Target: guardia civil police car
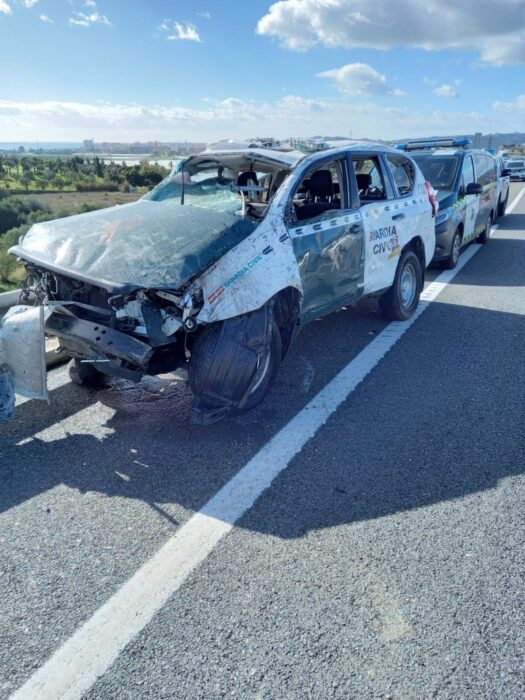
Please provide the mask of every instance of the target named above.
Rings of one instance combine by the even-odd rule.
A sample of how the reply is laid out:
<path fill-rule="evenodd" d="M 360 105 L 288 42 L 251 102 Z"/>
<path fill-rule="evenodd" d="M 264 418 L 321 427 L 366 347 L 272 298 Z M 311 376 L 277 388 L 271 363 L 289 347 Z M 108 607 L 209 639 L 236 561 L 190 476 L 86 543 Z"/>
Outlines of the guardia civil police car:
<path fill-rule="evenodd" d="M 436 218 L 436 246 L 434 260 L 440 262 L 444 267 L 453 268 L 457 265 L 461 248 L 475 239 L 481 243 L 488 243 L 491 226 L 501 208 L 498 198 L 498 176 L 495 158 L 485 151 L 470 149 L 470 139 L 435 139 L 431 141 L 413 141 L 397 146 L 402 150 L 409 152 L 437 193 L 439 204 L 439 212 Z"/>
<path fill-rule="evenodd" d="M 263 400 L 300 326 L 369 295 L 376 295 L 387 318 L 405 320 L 415 312 L 435 245 L 433 192 L 414 161 L 397 151 L 383 146 L 355 142 L 310 155 L 251 147 L 233 150 L 209 150 L 182 160 L 162 183 L 138 202 L 35 225 L 11 252 L 25 264 L 27 273 L 22 295 L 36 297 L 37 307 L 19 306 L 11 309 L 0 331 L 0 415 L 12 413 L 12 388 L 20 394 L 41 398 L 47 397 L 43 363 L 44 333 L 55 337 L 72 357 L 71 378 L 79 383 L 97 383 L 107 374 L 137 381 L 144 375 L 170 371 L 188 362 L 190 385 L 195 395 L 194 418 L 200 422 L 212 422 L 231 410 L 248 409 Z"/>

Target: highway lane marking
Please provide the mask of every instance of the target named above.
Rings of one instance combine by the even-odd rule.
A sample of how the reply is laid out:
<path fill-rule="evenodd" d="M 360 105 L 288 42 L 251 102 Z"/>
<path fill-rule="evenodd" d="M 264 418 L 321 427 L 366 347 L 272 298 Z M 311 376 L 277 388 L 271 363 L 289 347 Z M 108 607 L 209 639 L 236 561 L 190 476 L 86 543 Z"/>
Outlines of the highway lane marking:
<path fill-rule="evenodd" d="M 523 187 L 518 194 L 514 199 L 512 202 L 506 209 L 505 215 L 512 213 L 517 206 L 522 197 L 525 195 L 525 187 Z"/>
<path fill-rule="evenodd" d="M 293 418 L 199 511 L 186 523 L 105 603 L 11 696 L 11 700 L 78 700 L 104 674 L 134 637 L 138 635 L 240 519 L 330 417 L 409 329 L 450 282 L 482 247 L 474 243 L 462 255 L 456 268 L 442 273 L 424 289 L 416 313 L 407 322 L 392 322 L 331 381 Z"/>

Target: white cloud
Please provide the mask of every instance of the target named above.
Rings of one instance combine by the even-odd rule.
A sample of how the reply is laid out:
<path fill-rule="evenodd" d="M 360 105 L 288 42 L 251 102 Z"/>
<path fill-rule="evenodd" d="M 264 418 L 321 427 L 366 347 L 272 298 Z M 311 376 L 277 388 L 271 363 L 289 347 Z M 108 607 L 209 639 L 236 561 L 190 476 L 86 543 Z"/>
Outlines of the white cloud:
<path fill-rule="evenodd" d="M 257 24 L 257 33 L 278 37 L 284 46 L 293 50 L 306 50 L 317 44 L 332 47 L 388 49 L 399 47 L 418 48 L 433 51 L 448 49 L 479 51 L 483 61 L 495 65 L 525 62 L 525 14 L 522 0 L 499 0 L 496 7 L 493 0 L 466 0 L 445 3 L 441 0 L 397 0 L 395 4 L 388 0 L 376 0 L 372 3 L 367 0 L 281 0 L 271 5 L 267 14 Z"/>
<path fill-rule="evenodd" d="M 353 136 L 386 139 L 494 131 L 504 132 L 522 128 L 525 97 L 518 98 L 515 109 L 509 110 L 504 103 L 495 103 L 494 109 L 485 114 L 473 111 L 461 112 L 449 110 L 418 111 L 408 107 L 381 106 L 372 100 L 353 104 L 344 99 L 318 100 L 295 95 L 287 95 L 281 99 L 271 102 L 243 100 L 235 97 L 202 103 L 197 107 L 124 104 L 101 102 L 89 103 L 53 101 L 37 102 L 19 102 L 0 100 L 0 133 L 9 133 L 11 140 L 31 141 L 37 138 L 61 141 L 80 141 L 88 135 L 100 140 L 134 141 L 155 139 L 174 141 L 183 139 L 209 141 L 227 137 L 246 138 L 256 133 L 268 133 L 282 138 L 290 135 L 305 136 L 316 134 L 347 135 L 351 128 Z"/>
<path fill-rule="evenodd" d="M 111 23 L 108 18 L 104 15 L 99 14 L 98 12 L 94 12 L 89 15 L 81 12 L 76 12 L 73 14 L 77 17 L 70 18 L 69 21 L 70 24 L 79 26 L 88 27 L 94 24 L 102 24 L 106 25 L 111 26 Z"/>
<path fill-rule="evenodd" d="M 422 82 L 426 85 L 433 86 L 437 84 L 437 80 L 430 78 L 425 76 L 424 78 L 423 76 Z"/>
<path fill-rule="evenodd" d="M 361 63 L 355 63 L 351 64 L 347 64 L 339 68 L 322 72 L 316 77 L 327 78 L 333 81 L 339 92 L 353 96 L 384 95 L 389 95 L 400 96 L 406 94 L 400 90 L 391 88 L 387 82 L 386 76 L 380 73 L 369 65 Z"/>
<path fill-rule="evenodd" d="M 46 23 L 53 23 L 53 20 L 46 15 L 45 14 L 41 14 L 39 17 L 41 21 L 45 22 Z"/>
<path fill-rule="evenodd" d="M 31 8 L 35 6 L 38 2 L 38 0 L 23 0 L 23 3 L 26 8 Z"/>
<path fill-rule="evenodd" d="M 460 96 L 457 89 L 454 85 L 444 84 L 439 87 L 434 89 L 433 91 L 437 96 L 447 98 L 452 98 Z"/>
<path fill-rule="evenodd" d="M 521 94 L 512 102 L 507 102 L 497 101 L 492 104 L 492 108 L 497 111 L 501 112 L 514 114 L 519 117 L 525 118 L 525 94 Z"/>
<path fill-rule="evenodd" d="M 95 1 L 93 0 L 85 0 L 84 5 L 85 7 L 90 8 L 96 9 L 97 7 L 97 5 Z"/>
<path fill-rule="evenodd" d="M 197 12 L 196 15 L 206 19 L 211 20 L 211 15 L 209 11 L 205 11 L 201 12 Z"/>
<path fill-rule="evenodd" d="M 10 6 L 7 2 L 6 0 L 0 0 L 0 13 L 6 14 L 7 15 L 11 15 L 12 11 Z"/>
<path fill-rule="evenodd" d="M 172 41 L 181 40 L 186 40 L 198 42 L 203 42 L 194 24 L 186 22 L 186 23 L 173 22 L 172 34 L 168 35 L 167 39 Z"/>

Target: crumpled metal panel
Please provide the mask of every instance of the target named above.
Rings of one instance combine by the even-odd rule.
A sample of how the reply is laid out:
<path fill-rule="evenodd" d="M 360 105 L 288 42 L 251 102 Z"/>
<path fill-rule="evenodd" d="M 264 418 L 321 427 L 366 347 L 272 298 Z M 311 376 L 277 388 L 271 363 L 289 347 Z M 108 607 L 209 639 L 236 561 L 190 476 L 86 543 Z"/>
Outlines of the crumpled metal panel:
<path fill-rule="evenodd" d="M 36 307 L 22 306 L 16 306 L 11 308 L 0 322 L 0 365 L 5 365 L 9 368 L 15 393 L 30 398 L 48 400 L 45 354 L 45 336 L 44 332 L 45 322 L 52 312 L 52 308 L 40 306 Z"/>
<path fill-rule="evenodd" d="M 260 308 L 280 291 L 288 287 L 294 287 L 302 294 L 302 285 L 298 265 L 289 234 L 279 214 L 272 216 L 268 215 L 251 236 L 240 243 L 219 260 L 198 279 L 198 285 L 202 287 L 204 304 L 197 318 L 199 322 L 214 322 L 250 312 Z"/>
<path fill-rule="evenodd" d="M 33 225 L 19 246 L 12 247 L 10 252 L 20 257 L 67 274 L 94 281 L 112 289 L 160 287 L 177 288 L 205 269 L 252 233 L 257 224 L 234 214 L 174 203 L 140 200 L 138 202 Z"/>

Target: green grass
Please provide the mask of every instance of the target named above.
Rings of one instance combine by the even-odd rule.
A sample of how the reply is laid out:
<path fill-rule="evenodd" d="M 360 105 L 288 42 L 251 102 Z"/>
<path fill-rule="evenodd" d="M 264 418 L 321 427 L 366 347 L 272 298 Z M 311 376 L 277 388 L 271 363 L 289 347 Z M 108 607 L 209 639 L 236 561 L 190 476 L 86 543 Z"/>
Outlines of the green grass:
<path fill-rule="evenodd" d="M 68 192 L 48 191 L 44 193 L 29 195 L 21 194 L 12 196 L 16 198 L 25 198 L 29 196 L 30 199 L 38 201 L 49 206 L 52 211 L 50 218 L 56 218 L 59 214 L 62 216 L 80 213 L 83 204 L 92 209 L 99 209 L 113 206 L 116 204 L 124 204 L 136 201 L 148 191 L 144 187 L 142 191 L 134 193 L 112 192 L 78 192 L 74 191 Z"/>

